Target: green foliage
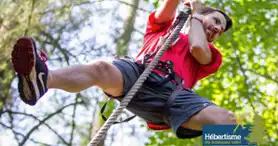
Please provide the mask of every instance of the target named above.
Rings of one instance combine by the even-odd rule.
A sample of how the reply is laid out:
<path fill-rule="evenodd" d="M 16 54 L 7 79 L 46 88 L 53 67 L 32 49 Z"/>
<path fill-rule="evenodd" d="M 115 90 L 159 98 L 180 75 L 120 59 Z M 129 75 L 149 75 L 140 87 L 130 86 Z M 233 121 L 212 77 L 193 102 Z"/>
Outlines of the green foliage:
<path fill-rule="evenodd" d="M 150 138 L 150 143 L 146 144 L 146 146 L 163 146 L 161 145 L 170 146 L 176 146 L 180 145 L 185 146 L 201 146 L 202 144 L 201 137 L 200 137 L 193 139 L 178 139 L 172 131 L 159 131 L 161 132 L 156 132 L 155 135 Z"/>
<path fill-rule="evenodd" d="M 14 76 L 14 75 L 10 61 L 10 55 L 11 49 L 15 39 L 16 38 L 21 35 L 27 30 L 27 27 L 28 23 L 30 24 L 28 20 L 28 15 L 29 17 L 31 11 L 23 11 L 24 8 L 30 10 L 28 6 L 29 2 L 25 1 L 23 2 L 22 0 L 21 5 L 17 5 L 16 2 L 10 1 L 4 1 L 6 2 L 1 2 L 0 9 L 1 9 L 0 16 L 0 34 L 1 32 L 0 41 L 0 91 L 1 89 L 0 98 L 0 112 L 2 108 L 2 105 L 10 105 L 12 104 L 12 100 L 10 94 L 10 85 Z"/>
<path fill-rule="evenodd" d="M 278 42 L 278 21 L 277 4 L 276 0 L 260 1 L 234 0 L 236 1 L 205 1 L 205 5 L 223 9 L 233 20 L 233 28 L 227 32 L 218 40 L 212 43 L 221 51 L 223 58 L 223 63 L 219 71 L 198 83 L 194 90 L 199 94 L 211 100 L 218 105 L 237 114 L 244 113 L 253 114 L 259 111 L 262 111 L 262 118 L 266 121 L 263 125 L 266 130 L 265 134 L 270 145 L 278 145 L 278 127 L 276 126 L 278 122 L 278 89 L 278 69 L 277 65 L 278 61 L 278 46 L 276 42 Z M 253 120 L 248 116 L 243 119 L 243 123 L 249 123 Z M 154 136 L 160 135 L 159 139 L 164 139 L 160 133 Z M 172 139 L 173 145 L 177 145 L 175 140 Z M 167 137 L 167 132 L 163 135 Z M 156 0 L 152 3 L 159 2 Z"/>
<path fill-rule="evenodd" d="M 145 2 L 149 2 L 153 4 L 155 8 L 156 7 L 157 8 L 161 2 L 162 1 L 156 0 L 144 0 Z"/>
<path fill-rule="evenodd" d="M 28 134 L 24 132 L 33 127 L 31 114 L 19 117 L 12 115 L 7 116 L 6 112 L 2 115 L 1 111 L 13 110 L 20 113 L 26 114 L 31 111 L 24 109 L 26 105 L 25 106 L 21 100 L 19 104 L 18 91 L 11 84 L 15 76 L 11 62 L 11 53 L 13 45 L 18 38 L 22 36 L 29 36 L 34 37 L 38 46 L 38 49 L 43 50 L 48 54 L 51 59 L 53 53 L 55 57 L 62 62 L 56 61 L 54 66 L 59 66 L 59 63 L 64 64 L 64 60 L 69 62 L 70 60 L 69 54 L 70 46 L 66 44 L 73 38 L 78 41 L 77 35 L 73 33 L 80 30 L 81 26 L 84 26 L 85 21 L 89 21 L 88 16 L 90 8 L 79 8 L 80 5 L 88 4 L 91 2 L 85 0 L 74 2 L 70 0 L 54 1 L 44 0 L 38 1 L 34 0 L 20 1 L 5 0 L 0 2 L 0 7 L 1 9 L 0 16 L 0 65 L 0 127 L 1 131 L 13 132 L 15 141 L 20 142 Z M 62 129 L 64 130 L 62 136 L 59 135 L 59 130 L 61 127 L 53 130 L 59 138 L 54 140 L 54 138 L 52 143 L 61 140 L 64 145 L 75 145 L 72 138 L 67 138 L 67 136 L 71 136 L 78 125 L 74 121 L 74 116 L 71 116 L 73 119 L 68 120 L 63 117 L 61 121 L 68 122 Z M 58 107 L 63 107 L 63 104 L 67 104 L 64 99 L 61 99 L 61 96 L 55 94 L 52 99 L 57 101 L 53 102 L 50 101 L 52 109 L 49 111 L 39 111 L 39 109 L 46 110 L 43 108 L 33 108 L 34 110 L 38 110 L 36 117 L 41 118 L 42 115 L 55 109 L 55 104 L 60 103 Z M 59 124 L 49 124 L 51 128 Z M 77 11 L 73 9 L 80 9 L 78 15 L 76 15 Z M 72 127 L 72 130 L 64 129 Z M 24 140 L 22 144 L 29 141 Z M 80 44 L 87 44 L 80 41 Z M 81 45 L 77 46 L 82 50 Z M 83 127 L 91 125 L 91 123 Z M 21 124 L 25 122 L 24 126 Z M 2 126 L 4 122 L 6 125 Z M 51 66 L 51 61 L 49 62 Z M 19 131 L 18 129 L 23 129 Z"/>
<path fill-rule="evenodd" d="M 113 101 L 109 100 L 109 101 L 100 102 L 100 107 L 103 107 L 106 102 L 106 107 L 103 113 L 103 114 L 108 120 L 109 117 L 112 113 L 115 108 L 115 103 Z M 102 125 L 105 121 L 101 120 L 102 122 L 101 121 Z M 101 117 L 101 114 L 98 116 Z"/>
<path fill-rule="evenodd" d="M 256 111 L 262 111 L 262 118 L 265 123 L 254 124 L 265 127 L 268 145 L 278 145 L 278 83 L 278 45 L 277 47 L 278 37 L 277 4 L 276 0 L 258 1 L 237 0 L 231 1 L 206 1 L 206 5 L 217 7 L 227 11 L 234 23 L 233 28 L 226 33 L 217 41 L 213 43 L 222 52 L 223 58 L 223 64 L 220 70 L 215 74 L 201 81 L 194 89 L 199 94 L 211 100 L 220 106 L 232 111 L 237 114 L 244 113 L 253 113 Z M 17 38 L 24 35 L 32 36 L 38 41 L 39 47 L 45 51 L 52 60 L 48 63 L 56 68 L 72 63 L 86 62 L 99 56 L 98 51 L 107 55 L 104 49 L 95 45 L 91 37 L 88 42 L 82 41 L 78 36 L 77 31 L 81 31 L 83 27 L 88 27 L 88 23 L 93 19 L 89 19 L 96 14 L 98 21 L 99 16 L 106 17 L 102 11 L 108 12 L 108 9 L 101 9 L 96 3 L 101 1 L 75 1 L 67 0 L 51 1 L 45 0 L 37 1 L 33 0 L 23 1 L 19 1 L 5 0 L 0 3 L 1 12 L 0 13 L 0 87 L 0 109 L 11 106 L 13 110 L 17 109 L 19 105 L 13 105 L 11 83 L 15 76 L 11 65 L 10 55 L 12 46 Z M 162 145 L 179 145 L 184 146 L 199 145 L 200 138 L 185 140 L 180 140 L 170 131 L 164 131 L 162 132 L 156 132 L 150 139 L 150 143 L 146 144 L 151 146 Z M 89 123 L 76 125 L 77 132 L 81 138 L 77 140 L 79 144 L 86 145 L 89 139 L 88 134 L 91 129 L 91 122 Z M 69 133 L 68 133 L 72 120 L 65 119 L 61 118 L 58 122 L 65 121 L 66 123 L 62 132 L 56 129 L 67 142 Z M 58 99 L 51 103 L 52 106 L 58 103 L 64 103 L 62 100 L 71 98 L 55 94 L 50 100 Z M 25 128 L 20 127 L 20 123 L 12 120 L 31 118 L 27 117 L 13 118 L 9 119 L 7 124 L 12 123 L 16 130 Z M 107 118 L 115 107 L 113 102 L 110 102 L 105 114 Z M 150 2 L 157 8 L 162 0 L 144 0 Z M 251 123 L 252 119 L 247 116 L 242 123 Z M 90 110 L 97 105 L 91 105 L 89 99 L 87 103 Z M 256 131 L 263 133 L 260 128 L 254 127 Z M 87 113 L 87 109 L 83 108 L 81 114 Z M 22 137 L 15 134 L 15 139 Z M 2 128 L 4 132 L 10 128 Z M 79 61 L 82 56 L 85 56 L 83 60 Z M 56 123 L 50 126 L 60 125 Z M 108 44 L 110 50 L 112 45 Z M 142 43 L 139 41 L 132 41 L 135 42 Z M 88 99 L 94 96 L 90 95 Z M 77 41 L 80 43 L 72 43 Z M 115 32 L 122 32 L 118 30 Z"/>
<path fill-rule="evenodd" d="M 250 128 L 250 133 L 248 137 L 245 139 L 247 140 L 251 143 L 253 143 L 257 144 L 261 146 L 262 145 L 267 145 L 268 143 L 266 139 L 266 136 L 267 134 L 264 127 L 264 123 L 262 117 L 257 114 L 255 114 L 254 119 L 253 125 L 251 129 Z"/>

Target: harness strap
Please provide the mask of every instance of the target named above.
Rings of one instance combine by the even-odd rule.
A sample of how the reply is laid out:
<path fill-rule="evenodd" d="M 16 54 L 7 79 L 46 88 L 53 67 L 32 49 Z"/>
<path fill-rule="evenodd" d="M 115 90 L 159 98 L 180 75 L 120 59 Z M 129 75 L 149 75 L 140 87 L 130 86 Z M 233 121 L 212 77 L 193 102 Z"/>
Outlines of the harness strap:
<path fill-rule="evenodd" d="M 171 61 L 165 60 L 167 61 L 159 61 L 158 65 L 156 66 L 156 70 L 157 69 L 167 74 L 167 77 L 163 80 L 157 83 L 153 83 L 153 81 L 151 84 L 159 85 L 172 81 L 174 81 L 174 84 L 178 86 L 176 87 L 179 87 L 179 85 L 183 86 L 183 81 L 181 77 L 180 77 L 174 72 L 173 68 L 173 64 Z M 104 116 L 104 112 L 106 108 L 108 101 L 112 100 L 110 99 L 108 99 L 101 108 L 101 116 L 104 121 L 108 120 L 107 119 L 105 115 Z M 168 107 L 175 99 L 175 95 L 172 95 L 175 93 L 173 93 L 170 98 L 169 98 L 167 103 L 165 105 L 164 109 L 168 109 L 170 107 Z M 135 118 L 137 116 L 135 115 L 134 115 L 122 121 L 117 121 L 112 124 L 117 124 L 127 122 Z M 146 69 L 145 68 L 148 64 L 146 63 L 144 64 L 138 64 L 141 69 L 142 70 Z M 169 112 L 165 112 L 166 115 L 163 115 L 164 120 L 165 122 L 165 117 L 167 117 L 168 117 L 168 115 L 167 113 Z M 175 92 L 177 88 L 173 91 Z M 167 122 L 168 120 L 168 118 L 167 118 Z"/>
<path fill-rule="evenodd" d="M 173 80 L 174 81 L 176 85 L 181 85 L 183 84 L 183 80 L 174 72 L 173 68 L 173 64 L 171 61 L 167 60 L 165 61 L 159 61 L 156 67 L 155 68 L 167 74 L 167 77 L 162 81 L 156 84 L 160 85 Z M 143 61 L 142 59 L 142 64 L 138 64 L 141 69 L 144 70 L 148 65 L 148 63 L 149 59 L 150 59 L 156 55 L 161 46 L 163 46 L 166 41 L 175 28 L 179 23 L 182 18 L 183 20 L 183 18 L 182 14 L 179 14 L 176 20 L 173 25 L 169 28 L 164 36 L 161 36 L 157 46 L 154 52 L 150 54 L 145 54 Z M 107 100 L 103 106 L 102 105 L 101 112 L 101 116 L 104 121 L 108 120 L 107 119 L 103 114 L 104 112 L 108 101 Z M 130 121 L 136 117 L 136 115 L 134 115 L 122 121 L 118 122 L 113 122 L 113 124 L 117 124 Z M 173 102 L 175 98 L 171 94 L 171 97 L 169 98 L 167 103 L 165 105 L 164 109 L 168 109 L 165 107 L 170 105 L 171 104 L 167 104 L 169 102 Z M 171 44 L 174 45 L 175 45 L 179 39 L 179 37 L 177 37 L 177 39 Z M 168 112 L 166 112 L 167 114 L 167 122 L 168 120 Z M 165 117 L 164 115 L 163 119 Z M 169 123 L 168 121 L 167 125 Z"/>
<path fill-rule="evenodd" d="M 165 75 L 166 73 L 166 78 L 162 81 L 158 83 L 156 83 L 156 85 L 160 85 L 170 81 L 174 81 L 174 83 L 175 85 L 184 84 L 184 82 L 182 78 L 175 73 L 173 68 L 174 66 L 172 62 L 172 61 L 167 60 L 165 61 L 159 61 L 157 66 L 154 68 L 164 73 Z M 138 65 L 142 68 L 144 68 L 149 65 L 146 63 L 144 64 L 140 64 Z"/>
<path fill-rule="evenodd" d="M 174 90 L 171 95 L 168 99 L 166 103 L 164 105 L 164 112 L 162 116 L 163 116 L 163 119 L 166 124 L 170 127 L 171 127 L 170 123 L 169 122 L 168 115 L 169 117 L 169 111 L 170 105 L 172 105 L 175 100 L 176 96 L 179 92 L 179 91 L 183 90 L 183 84 L 179 84 Z"/>
<path fill-rule="evenodd" d="M 167 82 L 174 81 L 174 83 L 172 83 L 176 85 L 176 87 L 172 93 L 171 94 L 167 101 L 164 105 L 164 108 L 162 116 L 163 117 L 163 121 L 170 127 L 171 127 L 168 117 L 169 115 L 169 111 L 170 107 L 173 103 L 174 102 L 176 97 L 179 92 L 179 91 L 183 90 L 184 86 L 184 82 L 182 78 L 177 75 L 174 71 L 173 67 L 173 63 L 171 61 L 165 60 L 167 61 L 159 61 L 158 65 L 156 66 L 156 70 L 157 69 L 165 73 L 167 76 L 163 81 L 156 83 L 156 85 L 160 85 L 165 83 Z M 141 66 L 143 67 L 149 65 L 147 64 L 142 64 Z M 152 84 L 154 84 L 153 82 Z M 144 61 L 145 63 L 145 60 Z"/>
<path fill-rule="evenodd" d="M 104 115 L 104 112 L 108 102 L 110 99 L 107 99 L 109 100 L 105 102 L 101 109 L 101 116 L 104 121 L 108 120 L 107 119 Z M 116 122 L 118 121 L 113 122 L 113 124 L 118 124 L 122 123 L 127 122 L 135 118 L 137 116 L 135 115 L 133 116 L 132 116 L 122 121 Z"/>

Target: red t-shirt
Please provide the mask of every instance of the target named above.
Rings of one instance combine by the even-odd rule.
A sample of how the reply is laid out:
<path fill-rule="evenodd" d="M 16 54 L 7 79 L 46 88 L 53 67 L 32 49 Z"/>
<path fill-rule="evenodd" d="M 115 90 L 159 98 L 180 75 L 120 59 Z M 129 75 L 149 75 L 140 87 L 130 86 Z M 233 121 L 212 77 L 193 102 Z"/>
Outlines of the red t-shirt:
<path fill-rule="evenodd" d="M 210 64 L 206 65 L 202 65 L 193 57 L 189 51 L 190 45 L 189 47 L 188 35 L 180 33 L 179 36 L 179 40 L 166 51 L 160 60 L 169 60 L 173 62 L 174 66 L 174 72 L 178 75 L 183 79 L 185 84 L 185 88 L 193 88 L 197 81 L 211 74 L 216 72 L 219 68 L 222 62 L 222 57 L 220 53 L 212 44 L 208 43 L 209 46 L 212 52 L 212 60 Z M 142 60 L 145 54 L 154 52 L 160 38 L 162 36 L 166 34 L 166 32 L 172 24 L 173 20 L 163 24 L 156 24 L 154 16 L 155 12 L 152 12 L 149 17 L 145 34 L 144 39 L 143 47 L 138 55 L 137 54 L 136 61 L 138 62 Z"/>

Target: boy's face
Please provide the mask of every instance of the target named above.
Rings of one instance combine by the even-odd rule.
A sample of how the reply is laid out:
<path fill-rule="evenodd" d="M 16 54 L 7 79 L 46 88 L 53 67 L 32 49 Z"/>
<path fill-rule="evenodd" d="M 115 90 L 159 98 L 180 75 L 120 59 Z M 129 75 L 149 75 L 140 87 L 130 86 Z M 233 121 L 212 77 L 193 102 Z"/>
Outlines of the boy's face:
<path fill-rule="evenodd" d="M 224 31 L 226 27 L 226 20 L 224 16 L 224 15 L 217 11 L 213 12 L 209 14 L 206 14 L 203 18 L 203 22 L 204 28 L 207 38 L 208 42 L 211 42 L 217 39 Z"/>

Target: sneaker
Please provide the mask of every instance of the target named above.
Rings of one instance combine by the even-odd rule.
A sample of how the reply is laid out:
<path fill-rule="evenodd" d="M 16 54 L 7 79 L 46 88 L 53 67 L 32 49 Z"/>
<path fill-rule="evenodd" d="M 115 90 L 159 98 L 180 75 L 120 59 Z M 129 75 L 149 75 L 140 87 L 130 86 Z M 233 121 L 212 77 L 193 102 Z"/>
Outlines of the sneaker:
<path fill-rule="evenodd" d="M 28 37 L 23 37 L 19 39 L 18 39 L 16 43 L 13 48 L 12 54 L 11 54 L 13 66 L 16 73 L 19 81 L 18 84 L 18 88 L 21 100 L 30 105 L 35 105 L 38 100 L 47 92 L 47 85 L 48 69 L 45 63 L 46 59 L 47 59 L 45 54 L 41 53 L 40 57 L 37 52 L 37 49 L 35 43 L 33 39 Z"/>

